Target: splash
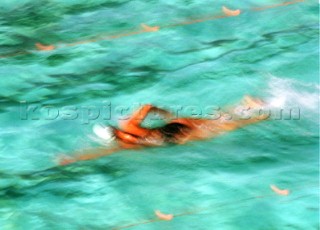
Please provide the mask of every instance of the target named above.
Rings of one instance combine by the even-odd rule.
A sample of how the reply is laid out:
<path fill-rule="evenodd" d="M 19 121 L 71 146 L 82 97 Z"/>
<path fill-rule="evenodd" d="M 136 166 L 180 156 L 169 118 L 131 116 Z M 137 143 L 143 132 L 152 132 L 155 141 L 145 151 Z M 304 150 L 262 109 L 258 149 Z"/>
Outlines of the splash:
<path fill-rule="evenodd" d="M 271 76 L 268 86 L 267 93 L 271 96 L 267 100 L 268 107 L 276 109 L 281 109 L 289 107 L 297 107 L 309 110 L 317 111 L 318 107 L 318 102 L 319 98 L 318 94 L 319 86 L 318 84 L 305 83 L 297 80 L 290 79 L 280 78 L 273 76 Z"/>
<path fill-rule="evenodd" d="M 113 131 L 111 127 L 107 126 L 99 125 L 98 124 L 93 127 L 93 133 L 97 136 L 89 136 L 90 138 L 91 139 L 96 142 L 105 146 L 110 146 L 113 142 L 115 138 L 113 134 Z"/>

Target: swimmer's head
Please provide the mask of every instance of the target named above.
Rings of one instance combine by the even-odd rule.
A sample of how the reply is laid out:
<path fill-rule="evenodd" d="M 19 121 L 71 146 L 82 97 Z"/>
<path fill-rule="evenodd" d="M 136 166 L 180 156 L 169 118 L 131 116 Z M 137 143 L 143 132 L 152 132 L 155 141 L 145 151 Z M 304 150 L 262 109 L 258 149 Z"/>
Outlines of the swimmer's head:
<path fill-rule="evenodd" d="M 172 122 L 174 123 L 170 123 L 162 127 L 157 129 L 163 136 L 165 140 L 165 142 L 176 143 L 178 143 L 180 139 L 185 137 L 188 133 L 190 130 L 191 129 L 187 126 L 179 123 Z"/>

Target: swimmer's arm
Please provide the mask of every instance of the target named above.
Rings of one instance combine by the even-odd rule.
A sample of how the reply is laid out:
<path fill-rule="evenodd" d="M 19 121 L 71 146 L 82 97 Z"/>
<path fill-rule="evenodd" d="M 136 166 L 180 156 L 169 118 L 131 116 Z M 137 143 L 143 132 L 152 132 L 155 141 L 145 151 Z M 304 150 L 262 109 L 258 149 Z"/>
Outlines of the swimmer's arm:
<path fill-rule="evenodd" d="M 150 112 L 154 112 L 164 116 L 165 119 L 169 119 L 173 117 L 173 115 L 169 112 L 165 110 L 156 107 L 150 104 L 147 104 L 142 107 L 135 112 L 133 114 L 129 120 L 121 122 L 120 126 L 121 130 L 139 137 L 142 137 L 147 136 L 150 130 L 146 128 L 141 127 L 141 124 Z"/>
<path fill-rule="evenodd" d="M 148 104 L 149 105 L 145 105 L 137 110 L 137 111 L 133 113 L 129 120 L 123 121 L 120 124 L 120 129 L 129 134 L 132 134 L 138 137 L 140 137 L 144 136 L 148 134 L 148 130 L 144 128 L 143 129 L 140 125 L 145 118 L 151 110 L 153 107 L 152 105 Z M 129 136 L 128 137 L 126 133 L 123 139 L 127 139 Z M 118 136 L 123 133 L 120 130 L 119 133 L 116 135 Z"/>
<path fill-rule="evenodd" d="M 148 104 L 143 106 L 133 113 L 129 120 L 128 120 L 124 123 L 127 125 L 131 124 L 129 125 L 139 126 L 141 123 L 145 118 L 151 110 L 154 107 L 150 104 Z"/>
<path fill-rule="evenodd" d="M 126 124 L 130 124 L 132 125 L 139 126 L 146 117 L 150 112 L 155 112 L 163 116 L 168 119 L 168 118 L 172 118 L 173 116 L 171 113 L 163 109 L 158 108 L 150 104 L 147 104 L 138 109 L 137 111 L 132 114 L 131 118 L 127 121 L 126 120 Z"/>
<path fill-rule="evenodd" d="M 117 147 L 109 149 L 98 149 L 86 150 L 85 152 L 75 153 L 74 156 L 62 156 L 58 157 L 58 164 L 61 165 L 66 165 L 74 163 L 80 161 L 85 161 L 94 159 L 110 155 L 118 151 L 123 150 L 123 148 Z"/>

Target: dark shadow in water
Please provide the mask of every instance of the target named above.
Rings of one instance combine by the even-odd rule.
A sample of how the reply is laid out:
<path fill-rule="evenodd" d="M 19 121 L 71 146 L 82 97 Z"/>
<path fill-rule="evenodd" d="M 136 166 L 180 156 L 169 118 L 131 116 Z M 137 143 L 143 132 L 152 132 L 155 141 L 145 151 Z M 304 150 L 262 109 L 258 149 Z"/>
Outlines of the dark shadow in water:
<path fill-rule="evenodd" d="M 86 178 L 95 175 L 103 176 L 108 183 L 116 179 L 119 179 L 122 175 L 117 174 L 122 167 L 112 166 L 109 164 L 99 164 L 92 165 L 92 162 L 81 162 L 66 166 L 57 166 L 47 169 L 41 171 L 15 175 L 4 173 L 0 173 L 1 180 L 3 180 L 8 184 L 0 189 L 0 194 L 3 198 L 8 199 L 18 198 L 20 197 L 36 195 L 43 192 L 58 196 L 69 197 L 81 196 L 87 194 L 87 192 L 82 190 L 83 186 L 75 186 L 78 184 L 85 183 Z"/>

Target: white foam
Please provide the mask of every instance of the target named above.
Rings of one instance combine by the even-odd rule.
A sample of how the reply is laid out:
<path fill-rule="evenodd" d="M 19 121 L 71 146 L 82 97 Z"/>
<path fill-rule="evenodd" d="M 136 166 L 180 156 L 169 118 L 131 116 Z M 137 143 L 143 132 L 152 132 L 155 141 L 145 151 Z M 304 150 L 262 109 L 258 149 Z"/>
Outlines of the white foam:
<path fill-rule="evenodd" d="M 274 76 L 271 76 L 268 86 L 267 90 L 270 96 L 266 101 L 268 106 L 272 108 L 279 108 L 292 107 L 294 106 L 303 109 L 313 110 L 317 110 L 318 108 L 319 94 L 318 96 L 319 85 L 306 83 L 295 80 L 289 79 L 278 78 Z"/>
<path fill-rule="evenodd" d="M 97 136 L 90 136 L 91 139 L 103 145 L 109 146 L 115 139 L 115 137 L 113 133 L 113 129 L 112 128 L 108 126 L 104 126 L 99 124 L 95 124 L 93 128 L 93 133 Z"/>
<path fill-rule="evenodd" d="M 284 107 L 284 106 L 286 102 L 286 98 L 284 97 L 281 97 L 277 98 L 271 98 L 269 102 L 268 103 L 269 106 L 272 107 L 279 108 Z"/>

